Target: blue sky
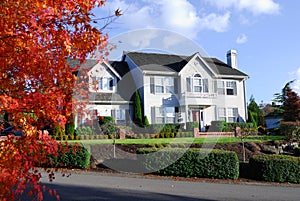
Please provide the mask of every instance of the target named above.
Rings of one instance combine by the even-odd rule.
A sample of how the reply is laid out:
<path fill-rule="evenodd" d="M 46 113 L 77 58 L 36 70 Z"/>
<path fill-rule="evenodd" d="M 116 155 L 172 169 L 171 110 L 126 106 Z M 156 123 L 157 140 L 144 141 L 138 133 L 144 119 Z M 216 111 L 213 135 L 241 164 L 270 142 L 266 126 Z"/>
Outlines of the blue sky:
<path fill-rule="evenodd" d="M 196 46 L 206 54 L 226 62 L 226 53 L 230 48 L 238 51 L 238 69 L 248 74 L 250 77 L 247 81 L 247 101 L 252 94 L 257 102 L 270 103 L 275 93 L 280 92 L 283 86 L 289 81 L 295 79 L 294 90 L 300 93 L 300 27 L 296 20 L 300 18 L 300 1 L 288 0 L 176 0 L 162 0 L 158 1 L 150 0 L 107 0 L 105 7 L 95 10 L 97 17 L 106 16 L 113 13 L 118 8 L 124 13 L 105 30 L 111 40 L 117 43 L 118 49 L 133 51 L 145 49 L 159 49 L 170 53 L 189 54 L 197 49 Z M 156 45 L 163 42 L 169 44 L 164 48 Z M 172 37 L 167 38 L 166 32 L 173 32 Z M 185 45 L 191 43 L 193 47 L 183 46 L 182 37 Z M 114 51 L 109 59 L 115 59 Z"/>

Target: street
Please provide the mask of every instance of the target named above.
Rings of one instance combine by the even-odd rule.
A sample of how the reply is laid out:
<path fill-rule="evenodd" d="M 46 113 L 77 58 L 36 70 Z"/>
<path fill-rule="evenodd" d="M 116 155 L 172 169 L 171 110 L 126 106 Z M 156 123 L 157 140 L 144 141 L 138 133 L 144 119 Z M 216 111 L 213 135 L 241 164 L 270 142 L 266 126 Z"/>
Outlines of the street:
<path fill-rule="evenodd" d="M 46 181 L 46 177 L 42 179 L 42 182 L 47 184 L 47 186 L 53 189 L 56 189 L 61 198 L 62 201 L 96 200 L 109 200 L 113 201 L 122 200 L 143 200 L 148 201 L 152 200 L 165 201 L 176 201 L 183 200 L 192 201 L 201 200 L 205 201 L 216 200 L 232 200 L 247 201 L 254 200 L 267 201 L 300 200 L 300 189 L 299 185 L 294 185 L 290 186 L 261 184 L 259 183 L 226 184 L 222 183 L 196 182 L 180 181 L 156 179 L 148 179 L 142 176 L 129 175 L 123 174 L 112 174 L 89 172 L 81 172 L 79 173 L 74 173 L 69 177 L 63 177 L 57 172 L 55 182 L 50 183 Z M 45 200 L 56 200 L 46 193 L 45 194 Z"/>

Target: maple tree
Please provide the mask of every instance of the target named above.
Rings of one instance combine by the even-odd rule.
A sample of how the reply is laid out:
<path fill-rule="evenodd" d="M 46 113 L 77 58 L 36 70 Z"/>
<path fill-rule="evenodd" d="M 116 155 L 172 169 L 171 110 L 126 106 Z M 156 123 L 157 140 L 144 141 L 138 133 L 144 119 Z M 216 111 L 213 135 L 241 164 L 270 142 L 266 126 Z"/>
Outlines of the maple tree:
<path fill-rule="evenodd" d="M 35 167 L 36 163 L 44 161 L 47 154 L 57 152 L 57 143 L 48 136 L 40 131 L 47 122 L 65 124 L 72 114 L 72 109 L 75 100 L 70 102 L 72 91 L 77 89 L 74 85 L 76 78 L 72 72 L 77 69 L 71 68 L 66 61 L 67 57 L 84 62 L 87 55 L 97 49 L 105 56 L 109 50 L 107 43 L 108 36 L 102 33 L 102 29 L 96 29 L 93 17 L 93 9 L 104 5 L 105 1 L 93 0 L 1 0 L 0 5 L 0 112 L 9 114 L 12 125 L 22 127 L 23 136 L 19 138 L 10 137 L 6 140 L 0 142 L 0 200 L 14 200 L 29 186 L 32 190 L 28 191 L 28 195 L 35 195 L 38 200 L 42 200 L 42 188 L 39 183 L 41 175 Z M 116 10 L 114 16 L 121 15 L 120 10 Z M 86 83 L 81 83 L 76 87 L 81 88 Z M 53 172 L 50 172 L 50 179 Z"/>

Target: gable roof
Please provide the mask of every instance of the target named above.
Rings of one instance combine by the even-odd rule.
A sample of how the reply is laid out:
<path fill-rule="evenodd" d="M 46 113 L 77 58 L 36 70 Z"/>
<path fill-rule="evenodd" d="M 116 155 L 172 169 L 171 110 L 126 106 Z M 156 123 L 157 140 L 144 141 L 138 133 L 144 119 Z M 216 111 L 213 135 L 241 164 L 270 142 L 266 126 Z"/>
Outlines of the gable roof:
<path fill-rule="evenodd" d="M 99 63 L 99 61 L 94 59 L 86 59 L 84 63 L 81 64 L 78 60 L 74 60 L 74 59 L 67 58 L 67 62 L 71 68 L 77 69 L 75 68 L 79 67 L 81 67 L 79 68 L 90 70 Z M 99 64 L 104 64 L 109 68 L 109 69 L 117 78 L 121 79 L 120 73 L 116 71 L 111 65 L 112 62 L 108 62 L 104 61 Z M 78 75 L 78 70 L 73 72 L 76 75 Z"/>
<path fill-rule="evenodd" d="M 157 71 L 176 72 L 180 72 L 189 61 L 198 53 L 194 53 L 193 55 L 188 56 L 180 55 L 162 54 L 154 53 L 132 52 L 128 52 L 127 54 L 131 59 L 141 70 L 146 71 Z M 214 58 L 206 57 L 202 57 L 202 58 L 215 74 L 219 76 L 235 76 L 248 77 L 248 75 L 239 70 L 235 69 L 223 62 L 218 59 Z"/>

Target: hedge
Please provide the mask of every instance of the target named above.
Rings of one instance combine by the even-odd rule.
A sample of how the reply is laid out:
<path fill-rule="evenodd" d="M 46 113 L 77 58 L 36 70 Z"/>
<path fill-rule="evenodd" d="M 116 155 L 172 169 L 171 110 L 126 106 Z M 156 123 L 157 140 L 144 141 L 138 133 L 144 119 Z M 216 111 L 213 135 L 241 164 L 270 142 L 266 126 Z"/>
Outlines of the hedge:
<path fill-rule="evenodd" d="M 84 147 L 79 145 L 71 145 L 59 144 L 58 147 L 58 156 L 50 155 L 49 156 L 49 162 L 46 167 L 55 167 L 74 168 L 86 168 L 89 166 L 90 160 L 90 154 L 88 150 Z"/>
<path fill-rule="evenodd" d="M 300 156 L 300 147 L 295 147 L 295 156 Z M 299 158 L 299 160 L 300 160 L 300 159 Z"/>
<path fill-rule="evenodd" d="M 249 169 L 251 170 L 251 174 L 253 178 L 253 179 L 260 180 L 275 182 L 284 182 L 299 183 L 300 181 L 300 162 L 299 157 L 295 157 L 283 155 L 256 155 L 249 159 Z"/>
<path fill-rule="evenodd" d="M 239 175 L 239 165 L 238 158 L 235 152 L 219 150 L 198 149 L 196 148 L 188 149 L 188 150 L 180 148 L 166 148 L 162 149 L 152 148 L 143 148 L 137 150 L 138 156 L 141 161 L 146 168 L 148 172 L 154 172 L 159 175 L 168 176 L 198 177 L 214 178 L 229 179 L 237 179 Z M 172 164 L 167 167 L 168 164 Z"/>

